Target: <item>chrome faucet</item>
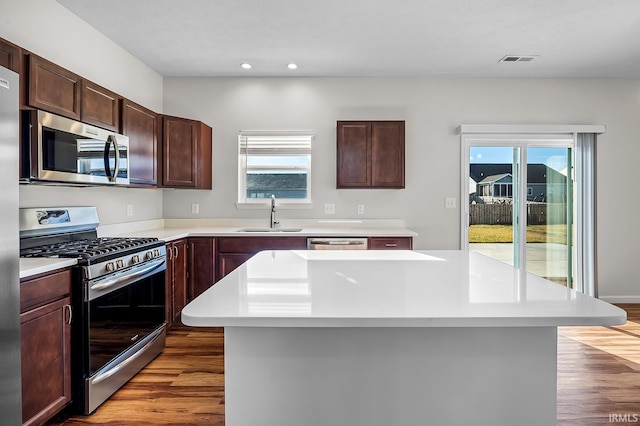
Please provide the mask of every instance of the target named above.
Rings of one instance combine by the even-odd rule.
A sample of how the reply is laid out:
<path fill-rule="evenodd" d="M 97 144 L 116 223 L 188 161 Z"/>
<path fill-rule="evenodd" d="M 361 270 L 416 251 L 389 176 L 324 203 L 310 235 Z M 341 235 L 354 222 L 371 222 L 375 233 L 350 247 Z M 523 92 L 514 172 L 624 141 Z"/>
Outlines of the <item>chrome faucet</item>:
<path fill-rule="evenodd" d="M 271 203 L 270 224 L 270 229 L 274 229 L 277 224 L 279 224 L 279 221 L 277 221 L 275 215 L 276 211 L 275 208 L 276 198 L 274 194 L 272 194 L 271 199 Z"/>

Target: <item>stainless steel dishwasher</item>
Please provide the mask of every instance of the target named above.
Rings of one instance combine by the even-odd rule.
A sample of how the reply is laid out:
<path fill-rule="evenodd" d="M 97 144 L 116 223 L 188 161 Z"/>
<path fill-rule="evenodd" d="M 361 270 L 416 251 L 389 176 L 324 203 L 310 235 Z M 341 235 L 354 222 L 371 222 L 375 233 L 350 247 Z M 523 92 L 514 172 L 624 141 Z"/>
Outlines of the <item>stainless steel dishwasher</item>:
<path fill-rule="evenodd" d="M 367 238 L 346 237 L 342 238 L 338 237 L 321 238 L 317 238 L 307 238 L 307 250 L 367 250 L 368 246 L 368 242 Z"/>

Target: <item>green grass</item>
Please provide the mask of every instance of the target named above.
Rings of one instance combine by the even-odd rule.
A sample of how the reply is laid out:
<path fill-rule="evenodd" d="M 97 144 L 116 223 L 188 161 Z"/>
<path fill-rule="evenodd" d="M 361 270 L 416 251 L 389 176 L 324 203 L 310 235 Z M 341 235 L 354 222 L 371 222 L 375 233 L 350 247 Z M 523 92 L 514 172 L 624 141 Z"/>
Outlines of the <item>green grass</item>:
<path fill-rule="evenodd" d="M 508 225 L 471 225 L 469 228 L 469 243 L 513 243 L 512 226 Z M 551 243 L 566 244 L 566 225 L 563 224 L 559 225 L 533 225 L 527 226 L 527 242 L 534 243 Z"/>

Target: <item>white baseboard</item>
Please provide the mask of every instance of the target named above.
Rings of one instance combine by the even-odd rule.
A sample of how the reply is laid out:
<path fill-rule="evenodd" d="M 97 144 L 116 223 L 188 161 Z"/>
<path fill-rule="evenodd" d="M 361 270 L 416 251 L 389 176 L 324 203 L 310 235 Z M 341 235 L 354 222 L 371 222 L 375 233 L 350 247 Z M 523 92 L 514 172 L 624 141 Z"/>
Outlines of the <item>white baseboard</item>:
<path fill-rule="evenodd" d="M 640 303 L 640 296 L 598 296 L 599 299 L 609 303 L 630 303 L 628 304 Z"/>

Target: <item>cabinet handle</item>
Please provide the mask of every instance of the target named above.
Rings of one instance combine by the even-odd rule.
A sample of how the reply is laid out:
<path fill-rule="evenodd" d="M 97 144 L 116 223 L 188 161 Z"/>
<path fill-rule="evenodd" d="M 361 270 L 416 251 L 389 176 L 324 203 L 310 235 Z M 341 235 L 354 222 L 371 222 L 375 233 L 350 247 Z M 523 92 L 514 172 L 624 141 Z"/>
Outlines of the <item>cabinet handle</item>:
<path fill-rule="evenodd" d="M 397 247 L 397 244 L 395 243 L 386 243 L 385 246 L 388 247 Z"/>
<path fill-rule="evenodd" d="M 173 260 L 173 252 L 172 247 L 167 247 L 167 250 L 168 260 L 171 261 Z"/>
<path fill-rule="evenodd" d="M 65 305 L 65 307 L 68 311 L 68 317 L 67 324 L 71 325 L 72 319 L 72 309 L 71 305 Z"/>
<path fill-rule="evenodd" d="M 178 259 L 179 253 L 178 247 L 176 246 L 173 247 L 173 248 L 175 251 L 174 260 Z"/>

